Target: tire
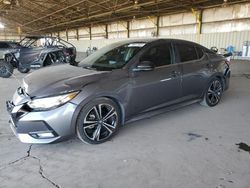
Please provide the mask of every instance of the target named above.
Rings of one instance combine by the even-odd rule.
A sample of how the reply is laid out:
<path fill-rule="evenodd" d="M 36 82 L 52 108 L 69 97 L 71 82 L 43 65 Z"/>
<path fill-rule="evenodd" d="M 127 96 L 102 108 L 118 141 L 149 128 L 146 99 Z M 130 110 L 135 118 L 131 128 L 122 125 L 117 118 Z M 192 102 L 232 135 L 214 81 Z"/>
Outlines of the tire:
<path fill-rule="evenodd" d="M 13 73 L 14 67 L 9 63 L 4 61 L 0 61 L 0 77 L 7 78 L 9 78 Z"/>
<path fill-rule="evenodd" d="M 119 106 L 113 101 L 111 99 L 105 98 L 97 98 L 92 101 L 85 106 L 83 107 L 78 116 L 77 122 L 76 125 L 76 132 L 79 139 L 85 143 L 92 144 L 99 144 L 107 141 L 111 139 L 118 131 L 119 127 L 121 123 L 121 114 Z"/>
<path fill-rule="evenodd" d="M 209 83 L 204 95 L 202 102 L 200 104 L 204 106 L 212 107 L 217 105 L 220 102 L 223 90 L 223 85 L 220 79 L 218 78 L 213 78 Z"/>
<path fill-rule="evenodd" d="M 19 66 L 18 70 L 19 72 L 23 73 L 27 73 L 31 70 L 28 68 L 20 68 Z"/>

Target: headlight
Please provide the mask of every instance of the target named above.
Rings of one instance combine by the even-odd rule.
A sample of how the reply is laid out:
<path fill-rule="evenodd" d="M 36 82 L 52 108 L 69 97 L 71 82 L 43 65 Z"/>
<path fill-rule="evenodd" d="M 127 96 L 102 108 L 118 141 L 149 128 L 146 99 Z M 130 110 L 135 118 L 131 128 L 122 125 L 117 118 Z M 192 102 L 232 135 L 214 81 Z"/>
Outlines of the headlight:
<path fill-rule="evenodd" d="M 50 97 L 45 98 L 35 99 L 27 103 L 27 105 L 31 108 L 35 110 L 46 110 L 60 106 L 66 103 L 74 98 L 79 92 L 77 91 L 78 92 L 74 92 L 61 95 Z"/>

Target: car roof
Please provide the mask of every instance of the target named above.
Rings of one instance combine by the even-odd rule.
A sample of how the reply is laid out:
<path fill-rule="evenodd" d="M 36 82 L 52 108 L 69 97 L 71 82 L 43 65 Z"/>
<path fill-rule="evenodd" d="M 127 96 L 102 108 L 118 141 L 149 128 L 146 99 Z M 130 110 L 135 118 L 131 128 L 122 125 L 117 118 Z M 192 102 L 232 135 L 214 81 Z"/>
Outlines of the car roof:
<path fill-rule="evenodd" d="M 124 45 L 130 43 L 150 43 L 159 41 L 174 42 L 179 43 L 188 44 L 196 46 L 201 46 L 199 47 L 205 48 L 205 47 L 197 43 L 190 41 L 179 39 L 163 38 L 143 38 L 139 39 L 126 39 L 115 43 L 119 45 Z"/>

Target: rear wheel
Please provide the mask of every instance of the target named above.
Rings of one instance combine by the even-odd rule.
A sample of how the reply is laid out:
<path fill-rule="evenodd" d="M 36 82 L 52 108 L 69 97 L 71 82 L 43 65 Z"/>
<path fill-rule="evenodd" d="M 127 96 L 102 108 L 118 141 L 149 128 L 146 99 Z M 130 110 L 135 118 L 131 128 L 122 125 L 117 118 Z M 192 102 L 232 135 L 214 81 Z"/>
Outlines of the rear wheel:
<path fill-rule="evenodd" d="M 0 61 L 0 77 L 7 78 L 9 78 L 13 73 L 14 67 L 9 63 L 5 61 Z"/>
<path fill-rule="evenodd" d="M 209 84 L 207 89 L 204 95 L 203 101 L 201 103 L 202 105 L 211 107 L 215 106 L 220 102 L 223 90 L 223 86 L 219 78 L 214 78 Z"/>
<path fill-rule="evenodd" d="M 80 140 L 86 143 L 93 144 L 99 144 L 104 142 L 108 140 L 117 133 L 121 121 L 120 120 L 120 110 L 117 104 L 113 101 L 107 98 L 99 98 L 94 100 L 85 106 L 81 111 L 78 117 L 76 128 L 77 135 Z"/>

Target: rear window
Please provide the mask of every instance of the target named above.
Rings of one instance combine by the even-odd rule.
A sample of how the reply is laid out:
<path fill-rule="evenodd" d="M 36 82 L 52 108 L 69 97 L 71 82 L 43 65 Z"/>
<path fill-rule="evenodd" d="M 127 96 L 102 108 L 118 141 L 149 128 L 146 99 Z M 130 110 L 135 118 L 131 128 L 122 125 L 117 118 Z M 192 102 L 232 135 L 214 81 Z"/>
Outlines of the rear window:
<path fill-rule="evenodd" d="M 201 58 L 198 58 L 195 47 L 191 45 L 183 44 L 178 44 L 176 45 L 177 47 L 179 52 L 180 62 L 185 62 L 199 59 Z"/>

